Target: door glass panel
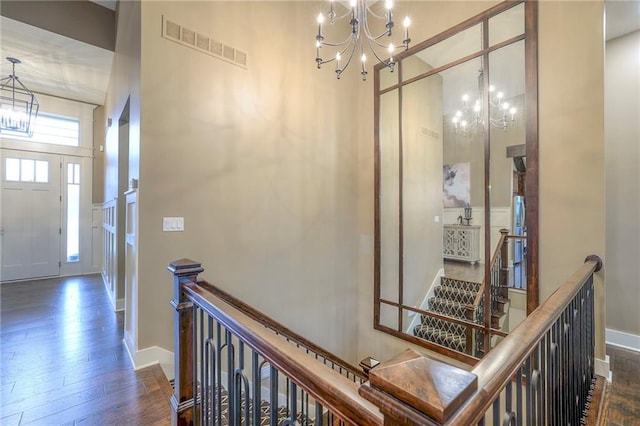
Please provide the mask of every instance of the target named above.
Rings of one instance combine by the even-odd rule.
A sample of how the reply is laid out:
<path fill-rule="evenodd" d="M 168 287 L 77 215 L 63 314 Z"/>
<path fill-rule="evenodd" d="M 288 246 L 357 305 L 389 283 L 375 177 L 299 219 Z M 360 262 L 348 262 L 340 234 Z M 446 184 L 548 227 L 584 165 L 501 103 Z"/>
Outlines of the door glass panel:
<path fill-rule="evenodd" d="M 6 172 L 5 179 L 8 181 L 20 181 L 20 160 L 16 158 L 6 158 L 5 164 L 5 168 Z"/>
<path fill-rule="evenodd" d="M 35 181 L 39 183 L 47 183 L 49 180 L 49 167 L 48 169 L 49 162 L 45 161 L 37 160 L 35 163 Z"/>
<path fill-rule="evenodd" d="M 24 182 L 34 182 L 34 160 L 26 159 L 21 159 L 21 173 L 20 180 Z"/>

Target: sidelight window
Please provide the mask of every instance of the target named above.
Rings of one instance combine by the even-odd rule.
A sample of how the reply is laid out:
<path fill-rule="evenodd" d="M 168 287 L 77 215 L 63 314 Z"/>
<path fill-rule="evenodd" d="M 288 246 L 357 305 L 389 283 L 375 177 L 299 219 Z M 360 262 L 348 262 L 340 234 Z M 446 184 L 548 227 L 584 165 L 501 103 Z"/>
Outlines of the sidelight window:
<path fill-rule="evenodd" d="M 76 163 L 67 163 L 67 223 L 66 254 L 67 262 L 75 262 L 79 261 L 79 237 L 80 225 L 79 221 L 80 209 L 80 164 Z"/>

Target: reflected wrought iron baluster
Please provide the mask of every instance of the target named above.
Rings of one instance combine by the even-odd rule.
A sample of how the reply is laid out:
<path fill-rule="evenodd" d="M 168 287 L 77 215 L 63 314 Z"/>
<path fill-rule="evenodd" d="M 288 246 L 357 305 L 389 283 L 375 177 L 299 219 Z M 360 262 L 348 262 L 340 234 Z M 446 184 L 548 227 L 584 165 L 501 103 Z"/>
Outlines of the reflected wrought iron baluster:
<path fill-rule="evenodd" d="M 500 426 L 500 396 L 499 396 L 494 400 L 493 405 L 493 425 L 496 426 Z"/>
<path fill-rule="evenodd" d="M 318 402 L 316 400 L 315 407 L 315 425 L 318 426 L 323 426 L 323 409 L 322 405 Z"/>
<path fill-rule="evenodd" d="M 477 424 L 479 426 L 485 426 L 485 418 L 483 418 L 485 417 L 481 418 Z M 486 414 L 485 415 L 486 417 Z"/>

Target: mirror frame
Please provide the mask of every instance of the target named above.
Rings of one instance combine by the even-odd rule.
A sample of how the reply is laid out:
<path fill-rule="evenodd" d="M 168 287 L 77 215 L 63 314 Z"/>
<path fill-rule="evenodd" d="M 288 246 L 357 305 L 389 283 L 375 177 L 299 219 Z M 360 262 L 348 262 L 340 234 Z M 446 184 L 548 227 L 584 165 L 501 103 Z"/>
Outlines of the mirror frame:
<path fill-rule="evenodd" d="M 402 65 L 402 59 L 408 57 L 479 23 L 483 23 L 486 29 L 489 19 L 524 2 L 524 36 L 519 39 L 524 39 L 525 59 L 525 138 L 527 171 L 525 183 L 525 192 L 527 201 L 525 207 L 525 224 L 527 228 L 527 316 L 539 305 L 538 208 L 539 169 L 538 154 L 538 67 L 537 63 L 538 35 L 538 6 L 536 0 L 529 1 L 520 0 L 503 2 L 397 55 L 398 64 Z M 380 323 L 381 297 L 380 281 L 381 277 L 381 199 L 380 195 L 381 181 L 380 126 L 380 98 L 382 94 L 411 83 L 412 79 L 404 81 L 398 78 L 398 83 L 381 90 L 380 71 L 386 68 L 381 63 L 374 68 L 374 136 L 375 147 L 374 170 L 375 199 L 374 288 L 374 329 L 387 333 L 470 364 L 477 362 L 477 358 L 444 347 L 402 331 L 402 321 L 398 325 L 399 329 L 394 329 Z M 490 138 L 488 134 L 484 137 L 485 221 L 484 225 L 485 237 L 485 255 L 491 251 L 490 242 L 489 212 L 490 208 Z M 488 31 L 483 31 L 483 47 L 475 56 L 482 57 L 513 41 L 511 39 L 488 48 Z M 416 309 L 400 303 L 385 301 L 386 305 L 395 306 L 401 319 L 403 309 L 412 310 Z M 490 264 L 485 261 L 484 276 L 485 283 L 490 281 Z M 483 330 L 490 333 L 490 315 L 485 315 L 485 324 Z M 485 298 L 489 299 L 490 286 L 485 286 Z M 402 292 L 402 282 L 398 281 L 398 287 Z M 402 230 L 402 217 L 400 217 L 400 230 Z M 486 304 L 486 311 L 491 308 Z"/>

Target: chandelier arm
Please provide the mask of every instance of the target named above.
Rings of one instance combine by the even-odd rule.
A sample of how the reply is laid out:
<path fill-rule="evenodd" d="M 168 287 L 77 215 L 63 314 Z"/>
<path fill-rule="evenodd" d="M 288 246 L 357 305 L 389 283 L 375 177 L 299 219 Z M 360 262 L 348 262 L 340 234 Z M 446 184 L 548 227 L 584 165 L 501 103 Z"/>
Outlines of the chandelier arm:
<path fill-rule="evenodd" d="M 368 26 L 368 24 L 365 20 L 364 27 L 364 32 L 366 36 L 369 40 L 378 40 L 383 37 L 387 35 L 391 36 L 389 34 L 390 30 L 389 29 L 385 29 L 382 33 L 376 36 L 372 35 L 372 34 Z M 379 44 L 379 46 L 383 47 L 387 47 L 382 44 Z"/>
<path fill-rule="evenodd" d="M 341 20 L 347 17 L 351 14 L 351 9 L 347 9 L 347 10 L 343 15 L 337 16 L 334 17 L 334 20 Z"/>
<path fill-rule="evenodd" d="M 389 67 L 389 64 L 387 59 L 382 60 L 378 54 L 371 44 L 371 41 L 368 41 L 368 44 L 369 48 L 377 60 L 381 63 L 388 67 Z"/>
<path fill-rule="evenodd" d="M 349 44 L 353 39 L 353 35 L 349 34 L 346 39 L 341 42 L 336 43 L 334 42 L 326 42 L 322 41 L 321 44 L 322 46 L 337 47 L 348 46 Z"/>
<path fill-rule="evenodd" d="M 371 5 L 366 5 L 366 10 L 369 13 L 374 17 L 378 19 L 387 19 L 387 16 L 385 15 L 379 15 L 373 10 Z M 366 4 L 366 2 L 364 3 Z"/>
<path fill-rule="evenodd" d="M 340 73 L 341 73 L 348 67 L 352 60 L 354 53 L 356 49 L 357 45 L 356 43 L 353 43 L 352 47 L 347 60 L 344 66 L 340 69 Z"/>
<path fill-rule="evenodd" d="M 320 65 L 324 65 L 324 64 L 336 61 L 336 57 L 334 56 L 330 59 L 328 59 L 320 62 Z M 347 51 L 350 46 L 350 44 L 346 44 L 343 49 L 338 51 L 341 57 L 346 51 Z M 349 61 L 353 54 L 353 49 L 349 57 Z M 348 66 L 348 62 L 349 62 L 348 60 L 347 64 Z M 346 64 L 345 67 L 343 68 L 346 68 Z"/>

